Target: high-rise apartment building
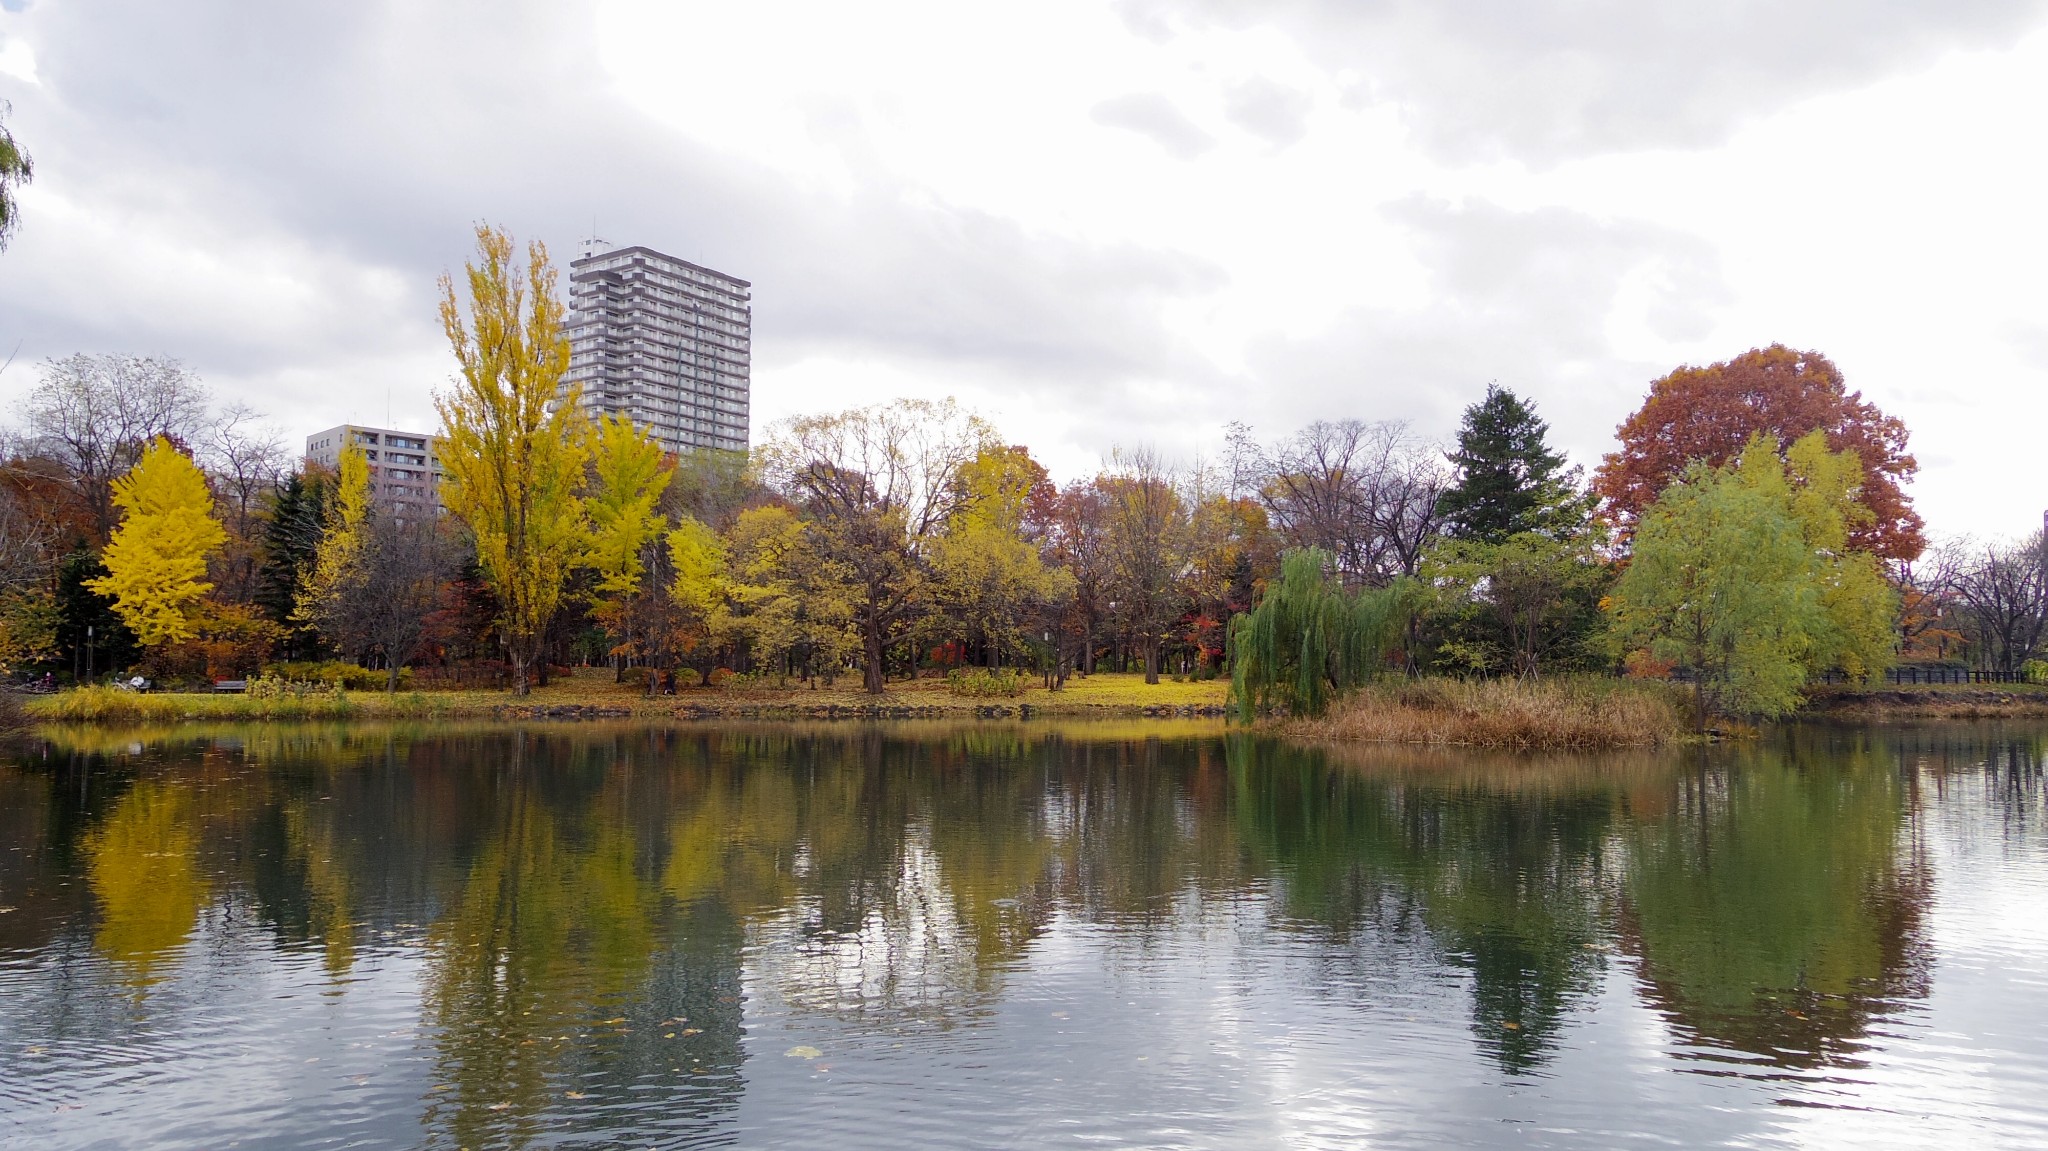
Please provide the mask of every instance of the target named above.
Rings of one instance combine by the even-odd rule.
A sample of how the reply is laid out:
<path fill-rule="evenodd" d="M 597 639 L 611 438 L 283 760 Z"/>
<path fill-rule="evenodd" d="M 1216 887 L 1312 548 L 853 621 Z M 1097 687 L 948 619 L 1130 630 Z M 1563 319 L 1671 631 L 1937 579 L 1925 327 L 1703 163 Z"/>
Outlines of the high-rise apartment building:
<path fill-rule="evenodd" d="M 592 414 L 624 414 L 669 451 L 705 447 L 745 452 L 749 446 L 751 290 L 748 282 L 639 246 L 605 250 L 603 241 L 592 240 L 571 266 L 569 337 L 573 356 L 563 386 L 581 385 L 581 405 Z"/>
<path fill-rule="evenodd" d="M 438 458 L 439 437 L 411 432 L 344 424 L 306 437 L 305 459 L 331 469 L 338 469 L 342 450 L 351 442 L 362 448 L 368 464 L 371 498 L 401 514 L 439 508 L 439 485 L 443 476 Z"/>

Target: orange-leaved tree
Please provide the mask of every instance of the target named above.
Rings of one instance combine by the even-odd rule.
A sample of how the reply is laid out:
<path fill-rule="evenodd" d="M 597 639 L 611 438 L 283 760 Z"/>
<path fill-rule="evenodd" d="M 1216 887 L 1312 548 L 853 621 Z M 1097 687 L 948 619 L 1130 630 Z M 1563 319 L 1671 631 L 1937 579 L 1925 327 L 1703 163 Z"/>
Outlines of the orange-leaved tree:
<path fill-rule="evenodd" d="M 1621 449 L 1606 456 L 1592 483 L 1602 502 L 1602 514 L 1625 536 L 1631 535 L 1648 506 L 1695 461 L 1717 468 L 1739 457 L 1752 438 L 1764 434 L 1787 446 L 1814 430 L 1824 431 L 1829 451 L 1854 451 L 1864 470 L 1856 498 L 1871 514 L 1850 534 L 1850 548 L 1893 561 L 1910 561 L 1924 550 L 1923 522 L 1903 488 L 1918 468 L 1908 451 L 1906 425 L 1847 389 L 1841 371 L 1822 354 L 1773 345 L 1704 367 L 1684 366 L 1653 382 L 1644 404 L 1617 429 Z"/>

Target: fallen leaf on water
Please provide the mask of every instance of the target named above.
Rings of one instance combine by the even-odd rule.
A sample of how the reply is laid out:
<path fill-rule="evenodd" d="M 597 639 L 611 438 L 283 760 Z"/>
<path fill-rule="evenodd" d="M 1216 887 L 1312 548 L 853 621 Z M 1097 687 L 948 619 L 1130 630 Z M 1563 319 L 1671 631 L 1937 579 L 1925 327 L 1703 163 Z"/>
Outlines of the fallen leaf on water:
<path fill-rule="evenodd" d="M 599 1025 L 604 1026 L 622 1024 L 626 1022 L 625 1017 L 617 1018 L 600 1021 Z"/>
<path fill-rule="evenodd" d="M 578 1091 L 570 1091 L 566 1093 L 567 1098 L 574 1099 L 582 1099 L 587 1097 L 586 1093 Z"/>
<path fill-rule="evenodd" d="M 664 1035 L 664 1038 L 668 1039 L 672 1039 L 676 1038 L 676 1033 L 672 1032 L 669 1032 Z"/>
<path fill-rule="evenodd" d="M 500 1102 L 488 1105 L 488 1110 L 495 1111 L 501 1111 L 511 1108 L 510 1102 Z"/>
<path fill-rule="evenodd" d="M 0 914 L 10 913 L 18 909 L 12 906 L 0 906 Z"/>
<path fill-rule="evenodd" d="M 685 1028 L 681 1033 L 686 1036 L 701 1034 L 703 1029 L 693 1028 Z"/>
<path fill-rule="evenodd" d="M 817 1048 L 807 1045 L 797 1045 L 784 1052 L 787 1057 L 795 1057 L 807 1059 L 819 1058 L 823 1053 Z"/>
<path fill-rule="evenodd" d="M 1503 1021 L 1501 1025 L 1504 1029 L 1511 1030 L 1518 1030 L 1522 1027 L 1518 1022 L 1512 1021 Z"/>

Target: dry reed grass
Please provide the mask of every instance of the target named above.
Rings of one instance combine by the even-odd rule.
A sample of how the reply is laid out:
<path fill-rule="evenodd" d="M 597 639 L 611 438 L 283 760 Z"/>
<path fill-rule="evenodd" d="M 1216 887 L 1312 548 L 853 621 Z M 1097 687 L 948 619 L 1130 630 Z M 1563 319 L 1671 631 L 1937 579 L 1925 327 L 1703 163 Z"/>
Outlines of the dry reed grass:
<path fill-rule="evenodd" d="M 1282 720 L 1277 730 L 1293 738 L 1329 742 L 1376 742 L 1524 750 L 1594 750 L 1659 746 L 1683 740 L 1688 731 L 1686 704 L 1668 683 L 1588 677 L 1561 677 L 1536 681 L 1435 679 L 1372 685 L 1337 704 L 1324 719 Z"/>

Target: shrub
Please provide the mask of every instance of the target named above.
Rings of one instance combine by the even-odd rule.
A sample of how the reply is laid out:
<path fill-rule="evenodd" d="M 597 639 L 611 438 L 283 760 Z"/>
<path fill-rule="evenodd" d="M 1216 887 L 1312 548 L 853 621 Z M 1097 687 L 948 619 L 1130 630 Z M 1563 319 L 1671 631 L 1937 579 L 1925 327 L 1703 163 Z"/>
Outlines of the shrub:
<path fill-rule="evenodd" d="M 714 688 L 724 687 L 736 674 L 725 667 L 715 667 L 710 672 L 706 680 L 707 685 Z"/>
<path fill-rule="evenodd" d="M 1023 692 L 1025 681 L 1021 674 L 1000 670 L 957 668 L 947 674 L 947 689 L 955 695 L 973 698 L 1005 698 L 1018 696 Z"/>
<path fill-rule="evenodd" d="M 2026 682 L 2036 684 L 2048 684 L 2048 660 L 2036 660 L 2028 660 L 2022 667 L 2023 676 Z"/>
<path fill-rule="evenodd" d="M 337 685 L 348 690 L 365 691 L 381 691 L 387 686 L 387 673 L 382 670 L 365 668 L 345 661 L 325 661 L 321 662 L 297 662 L 274 664 L 264 668 L 261 678 L 271 678 L 291 683 L 332 686 Z M 397 685 L 402 689 L 410 688 L 412 680 L 412 668 L 400 668 Z"/>

